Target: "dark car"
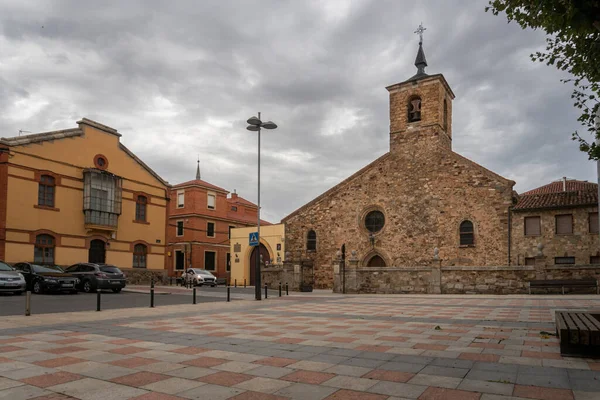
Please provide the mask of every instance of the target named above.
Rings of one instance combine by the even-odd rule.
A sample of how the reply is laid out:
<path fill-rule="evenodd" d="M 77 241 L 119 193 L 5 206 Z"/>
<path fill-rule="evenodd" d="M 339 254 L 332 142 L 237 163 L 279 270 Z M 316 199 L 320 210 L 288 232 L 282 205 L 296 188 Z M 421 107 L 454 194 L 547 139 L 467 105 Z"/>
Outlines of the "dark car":
<path fill-rule="evenodd" d="M 113 265 L 106 264 L 84 263 L 79 263 L 66 268 L 66 272 L 70 273 L 79 278 L 80 282 L 79 287 L 83 292 L 89 293 L 97 290 L 110 289 L 117 294 L 126 286 L 126 276 L 119 268 Z"/>
<path fill-rule="evenodd" d="M 47 291 L 67 291 L 73 293 L 77 293 L 77 287 L 79 280 L 74 275 L 64 272 L 59 266 L 45 265 L 40 265 L 33 263 L 17 263 L 13 267 L 24 275 L 27 286 L 27 288 L 37 294 Z"/>
<path fill-rule="evenodd" d="M 20 295 L 24 291 L 26 290 L 26 282 L 23 274 L 13 268 L 4 262 L 0 261 L 0 293 L 5 292 L 11 292 L 14 294 Z"/>

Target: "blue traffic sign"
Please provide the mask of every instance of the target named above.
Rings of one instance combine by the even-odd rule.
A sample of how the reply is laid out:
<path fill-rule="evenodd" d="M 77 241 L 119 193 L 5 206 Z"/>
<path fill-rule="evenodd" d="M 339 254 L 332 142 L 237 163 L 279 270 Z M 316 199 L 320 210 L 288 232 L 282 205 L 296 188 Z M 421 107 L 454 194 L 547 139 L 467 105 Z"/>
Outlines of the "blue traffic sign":
<path fill-rule="evenodd" d="M 258 246 L 259 243 L 258 232 L 253 232 L 249 234 L 249 246 Z"/>

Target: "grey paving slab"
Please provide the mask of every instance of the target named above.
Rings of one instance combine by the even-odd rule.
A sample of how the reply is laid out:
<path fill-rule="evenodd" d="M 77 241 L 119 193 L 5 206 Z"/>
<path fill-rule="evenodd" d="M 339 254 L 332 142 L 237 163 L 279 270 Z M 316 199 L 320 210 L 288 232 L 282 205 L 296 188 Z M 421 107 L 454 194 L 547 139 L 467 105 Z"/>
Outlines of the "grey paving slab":
<path fill-rule="evenodd" d="M 455 359 L 441 358 L 435 358 L 429 365 L 446 367 L 461 368 L 469 368 L 467 369 L 473 368 L 474 362 L 469 360 Z"/>
<path fill-rule="evenodd" d="M 460 390 L 472 391 L 476 392 L 496 394 L 509 396 L 513 393 L 514 385 L 509 383 L 510 384 L 496 382 L 492 382 L 479 380 L 464 379 L 457 388 Z"/>
<path fill-rule="evenodd" d="M 337 388 L 326 387 L 317 385 L 313 385 L 300 383 L 295 383 L 277 391 L 273 394 L 280 396 L 288 397 L 295 400 L 320 400 L 330 395 L 338 390 Z"/>
<path fill-rule="evenodd" d="M 0 372 L 0 376 L 15 380 L 19 380 L 41 375 L 46 374 L 57 372 L 55 369 L 42 367 L 33 365 L 29 367 L 15 370 Z"/>
<path fill-rule="evenodd" d="M 233 386 L 239 389 L 270 394 L 289 386 L 293 383 L 285 381 L 263 377 L 257 377 Z"/>
<path fill-rule="evenodd" d="M 346 389 L 358 391 L 364 391 L 378 383 L 378 381 L 370 379 L 361 378 L 350 376 L 339 375 L 322 383 L 321 385 L 326 386 L 334 387 L 342 389 Z"/>
<path fill-rule="evenodd" d="M 360 358 L 364 358 L 378 360 L 389 361 L 397 357 L 397 355 L 389 353 L 377 352 L 369 352 L 365 351 L 356 356 L 356 357 Z"/>
<path fill-rule="evenodd" d="M 324 372 L 333 373 L 339 375 L 352 376 L 357 377 L 361 377 L 366 374 L 372 371 L 373 369 L 364 367 L 345 365 L 335 365 L 323 371 Z"/>
<path fill-rule="evenodd" d="M 519 372 L 520 365 L 508 364 L 494 363 L 480 362 L 476 362 L 471 369 L 476 370 L 481 370 L 499 372 L 515 373 L 515 374 Z"/>
<path fill-rule="evenodd" d="M 554 375 L 550 373 L 544 375 L 538 374 L 526 374 L 518 373 L 516 383 L 522 385 L 528 385 L 545 387 L 552 388 L 571 389 L 571 383 L 567 375 Z"/>
<path fill-rule="evenodd" d="M 446 367 L 429 365 L 421 369 L 420 373 L 431 375 L 443 376 L 460 378 L 464 378 L 469 371 L 469 369 L 462 368 Z"/>
<path fill-rule="evenodd" d="M 207 384 L 202 386 L 192 389 L 178 393 L 177 396 L 189 399 L 218 400 L 224 400 L 234 396 L 243 392 L 243 390 L 231 387 L 228 387 L 210 384 Z"/>
<path fill-rule="evenodd" d="M 314 356 L 315 355 L 314 353 L 295 351 L 284 351 L 284 353 L 279 357 L 281 357 L 300 360 L 305 360 L 310 358 Z"/>
<path fill-rule="evenodd" d="M 175 377 L 156 382 L 143 386 L 142 389 L 157 392 L 169 394 L 174 394 L 185 391 L 190 390 L 197 387 L 205 385 L 205 383 L 190 379 L 185 379 Z"/>
<path fill-rule="evenodd" d="M 417 385 L 405 383 L 401 383 L 382 381 L 373 386 L 367 390 L 369 392 L 388 395 L 389 396 L 393 396 L 401 394 L 404 397 L 410 399 L 416 399 L 426 390 L 427 386 Z"/>
<path fill-rule="evenodd" d="M 541 375 L 548 376 L 546 375 L 557 376 L 561 376 L 568 377 L 568 370 L 563 368 L 548 368 L 537 366 L 530 366 L 520 365 L 518 369 L 518 374 L 520 375 L 524 374 L 529 375 Z"/>
<path fill-rule="evenodd" d="M 350 357 L 340 356 L 323 353 L 319 354 L 317 354 L 312 357 L 311 357 L 306 360 L 312 361 L 323 362 L 333 364 L 337 364 L 347 360 L 351 358 Z"/>
<path fill-rule="evenodd" d="M 0 390 L 0 399 L 11 400 L 24 400 L 31 399 L 42 396 L 52 394 L 52 392 L 34 386 L 26 385 L 19 386 Z"/>
<path fill-rule="evenodd" d="M 419 364 L 404 362 L 386 362 L 378 366 L 379 369 L 394 371 L 417 373 L 421 371 L 426 366 L 423 364 Z M 442 368 L 441 366 L 437 368 Z"/>
<path fill-rule="evenodd" d="M 414 355 L 396 355 L 392 360 L 392 361 L 397 362 L 412 363 L 421 364 L 428 364 L 434 361 L 435 357 L 412 356 Z"/>
<path fill-rule="evenodd" d="M 596 392 L 600 399 L 600 381 L 595 379 L 570 379 L 569 382 L 572 390 L 594 392 Z"/>
<path fill-rule="evenodd" d="M 473 369 L 466 375 L 466 379 L 477 380 L 498 382 L 505 383 L 516 383 L 517 377 L 517 372 L 490 371 L 486 370 L 477 370 Z"/>
<path fill-rule="evenodd" d="M 82 375 L 97 379 L 108 380 L 138 372 L 137 370 L 106 364 L 98 363 L 90 361 L 74 364 L 56 368 L 64 371 Z"/>
<path fill-rule="evenodd" d="M 85 378 L 74 381 L 49 387 L 48 389 L 54 392 L 61 393 L 77 398 L 81 399 L 88 393 L 95 391 L 101 391 L 108 392 L 117 385 L 113 383 L 102 380 L 90 378 Z"/>
<path fill-rule="evenodd" d="M 180 368 L 169 371 L 161 372 L 167 375 L 168 375 L 180 378 L 193 379 L 197 379 L 197 378 L 213 374 L 219 371 L 217 371 L 212 369 L 199 367 L 187 366 L 189 367 Z M 151 371 L 154 372 L 159 372 L 161 371 Z"/>
<path fill-rule="evenodd" d="M 363 367 L 368 368 L 376 368 L 386 363 L 385 361 L 379 360 L 368 359 L 360 358 L 356 358 L 356 357 L 341 362 L 340 365 L 347 365 Z"/>
<path fill-rule="evenodd" d="M 246 374 L 251 375 L 268 378 L 272 378 L 276 379 L 285 376 L 295 371 L 289 368 L 282 367 L 264 366 L 258 366 L 260 367 L 245 372 Z"/>
<path fill-rule="evenodd" d="M 330 347 L 318 346 L 312 346 L 304 345 L 306 346 L 301 346 L 296 350 L 294 351 L 306 352 L 316 354 L 320 354 L 328 351 Z"/>
<path fill-rule="evenodd" d="M 596 400 L 600 397 L 598 393 L 599 392 L 591 392 L 575 390 L 573 392 L 575 400 Z M 482 398 L 481 400 L 486 400 Z M 490 399 L 493 400 L 495 399 Z"/>
<path fill-rule="evenodd" d="M 462 382 L 462 378 L 458 378 L 445 376 L 436 376 L 420 373 L 411 378 L 407 383 L 416 385 L 431 386 L 443 388 L 447 388 L 454 389 Z"/>
<path fill-rule="evenodd" d="M 20 369 L 31 367 L 33 366 L 32 364 L 24 362 L 18 361 L 13 361 L 15 362 L 10 362 L 0 363 L 0 375 L 2 375 L 2 372 L 10 371 Z"/>
<path fill-rule="evenodd" d="M 249 363 L 237 361 L 231 361 L 218 365 L 213 368 L 218 370 L 239 373 L 243 373 L 259 367 L 258 364 Z"/>
<path fill-rule="evenodd" d="M 324 354 L 328 354 L 336 356 L 354 357 L 359 356 L 357 355 L 361 353 L 361 351 L 351 349 L 339 348 L 336 348 L 329 350 Z"/>
<path fill-rule="evenodd" d="M 6 378 L 2 377 L 0 377 L 0 390 L 1 390 L 24 385 L 24 383 L 19 381 Z"/>

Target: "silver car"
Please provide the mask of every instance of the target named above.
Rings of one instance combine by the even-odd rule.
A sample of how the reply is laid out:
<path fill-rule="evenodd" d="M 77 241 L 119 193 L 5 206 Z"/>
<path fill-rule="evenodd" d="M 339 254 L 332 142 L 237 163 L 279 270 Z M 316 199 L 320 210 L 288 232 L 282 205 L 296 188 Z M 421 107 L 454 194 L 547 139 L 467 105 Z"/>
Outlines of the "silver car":
<path fill-rule="evenodd" d="M 26 284 L 24 276 L 18 271 L 14 269 L 6 263 L 0 261 L 0 292 L 11 292 L 18 295 L 26 291 Z"/>
<path fill-rule="evenodd" d="M 211 272 L 204 269 L 194 268 L 189 268 L 186 273 L 184 277 L 187 283 L 191 283 L 195 286 L 209 285 L 213 287 L 217 286 L 216 278 Z"/>

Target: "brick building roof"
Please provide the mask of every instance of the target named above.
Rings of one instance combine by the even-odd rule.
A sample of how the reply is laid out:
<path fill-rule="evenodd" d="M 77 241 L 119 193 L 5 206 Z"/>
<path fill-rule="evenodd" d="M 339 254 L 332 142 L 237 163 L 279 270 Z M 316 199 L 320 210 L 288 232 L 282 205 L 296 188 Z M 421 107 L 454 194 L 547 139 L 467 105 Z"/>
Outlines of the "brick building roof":
<path fill-rule="evenodd" d="M 598 184 L 584 181 L 563 179 L 526 192 L 519 196 L 517 203 L 512 210 L 518 211 L 521 210 L 567 208 L 598 205 Z"/>
<path fill-rule="evenodd" d="M 227 190 L 202 180 L 196 179 L 189 181 L 178 184 L 173 186 L 174 189 L 179 188 L 190 186 L 201 186 L 206 188 L 220 191 L 224 192 L 229 193 Z"/>

